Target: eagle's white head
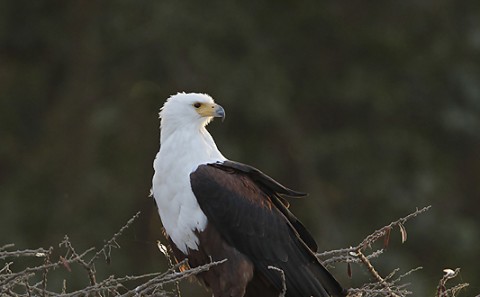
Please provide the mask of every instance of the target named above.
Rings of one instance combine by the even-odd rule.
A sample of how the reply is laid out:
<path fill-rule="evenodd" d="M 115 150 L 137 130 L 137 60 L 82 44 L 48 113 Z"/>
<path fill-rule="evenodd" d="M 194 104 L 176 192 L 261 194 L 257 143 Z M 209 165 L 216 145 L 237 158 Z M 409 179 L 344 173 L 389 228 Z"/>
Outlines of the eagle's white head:
<path fill-rule="evenodd" d="M 205 127 L 214 117 L 218 117 L 225 118 L 225 112 L 223 107 L 215 103 L 213 99 L 208 94 L 192 93 L 178 93 L 167 99 L 160 111 L 161 125 L 161 132 L 160 143 L 165 151 L 171 150 L 172 154 L 179 153 L 180 149 L 185 150 L 185 154 L 199 157 L 205 154 L 211 157 L 218 158 L 216 157 L 224 158 L 219 152 L 213 139 Z M 170 140 L 167 145 L 168 138 Z"/>
<path fill-rule="evenodd" d="M 162 129 L 166 128 L 169 129 L 177 129 L 186 126 L 192 126 L 204 127 L 215 117 L 225 118 L 225 112 L 223 107 L 215 103 L 213 99 L 208 94 L 192 93 L 178 93 L 168 98 L 160 112 L 161 124 Z"/>

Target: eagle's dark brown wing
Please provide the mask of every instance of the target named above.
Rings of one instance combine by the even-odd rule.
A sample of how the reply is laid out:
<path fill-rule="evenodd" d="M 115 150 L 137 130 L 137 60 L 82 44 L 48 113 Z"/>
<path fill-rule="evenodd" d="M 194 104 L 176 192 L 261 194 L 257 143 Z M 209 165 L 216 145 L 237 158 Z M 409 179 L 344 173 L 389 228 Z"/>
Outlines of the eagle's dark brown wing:
<path fill-rule="evenodd" d="M 280 195 L 303 196 L 304 194 L 290 190 L 264 174 L 255 168 L 239 163 L 228 161 L 200 166 L 190 175 L 192 189 L 202 210 L 207 217 L 208 223 L 212 224 L 226 242 L 248 258 L 253 263 L 255 271 L 280 291 L 282 287 L 281 273 L 268 267 L 273 266 L 280 269 L 285 273 L 287 290 L 287 296 L 294 297 L 316 296 L 314 297 L 345 296 L 345 291 L 335 279 L 322 265 L 314 255 L 317 246 L 312 237 L 300 222 L 287 208 L 280 200 Z"/>

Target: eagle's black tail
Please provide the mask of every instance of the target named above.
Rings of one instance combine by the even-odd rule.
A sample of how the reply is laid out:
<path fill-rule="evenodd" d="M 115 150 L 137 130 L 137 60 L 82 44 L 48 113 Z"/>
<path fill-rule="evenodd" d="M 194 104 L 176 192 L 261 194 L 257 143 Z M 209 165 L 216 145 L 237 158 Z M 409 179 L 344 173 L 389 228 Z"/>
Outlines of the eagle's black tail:
<path fill-rule="evenodd" d="M 286 289 L 286 297 L 304 297 L 308 296 L 319 297 L 343 297 L 347 295 L 347 290 L 343 288 L 335 278 L 318 260 L 312 251 L 307 251 L 298 249 L 296 253 L 289 255 L 289 259 L 285 262 L 276 262 L 273 266 L 281 270 L 276 275 L 276 277 L 272 277 L 271 270 L 267 273 L 262 273 L 277 290 L 281 290 L 283 286 L 281 274 L 284 274 Z M 264 264 L 257 268 L 263 272 L 269 266 Z"/>

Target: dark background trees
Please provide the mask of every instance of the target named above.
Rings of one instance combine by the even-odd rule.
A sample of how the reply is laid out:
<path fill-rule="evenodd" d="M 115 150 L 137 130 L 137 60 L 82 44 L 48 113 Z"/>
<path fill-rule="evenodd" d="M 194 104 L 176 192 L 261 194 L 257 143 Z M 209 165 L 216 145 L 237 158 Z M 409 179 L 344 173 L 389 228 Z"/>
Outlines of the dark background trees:
<path fill-rule="evenodd" d="M 165 269 L 165 261 L 156 249 L 155 239 L 161 238 L 159 219 L 148 195 L 153 171 L 151 164 L 159 145 L 157 112 L 167 97 L 179 91 L 207 92 L 228 111 L 225 123 L 214 122 L 209 128 L 223 153 L 229 158 L 254 165 L 290 187 L 310 192 L 309 199 L 292 202 L 292 208 L 314 234 L 323 250 L 353 245 L 375 228 L 418 207 L 431 204 L 434 208 L 409 226 L 409 239 L 403 246 L 392 244 L 388 255 L 378 260 L 379 269 L 425 267 L 412 278 L 412 288 L 420 297 L 432 293 L 443 268 L 462 267 L 462 279 L 473 284 L 480 278 L 476 262 L 480 257 L 480 222 L 478 217 L 480 180 L 480 1 L 325 2 L 303 1 L 270 3 L 250 1 L 1 1 L 0 11 L 0 243 L 14 242 L 19 247 L 50 246 L 68 234 L 73 243 L 87 247 L 102 242 L 139 209 L 142 217 L 120 242 L 127 257 L 114 258 L 108 273 L 135 273 Z M 356 283 L 339 270 L 338 274 L 348 286 Z M 72 275 L 71 286 L 81 286 Z M 478 293 L 478 283 L 469 289 Z"/>

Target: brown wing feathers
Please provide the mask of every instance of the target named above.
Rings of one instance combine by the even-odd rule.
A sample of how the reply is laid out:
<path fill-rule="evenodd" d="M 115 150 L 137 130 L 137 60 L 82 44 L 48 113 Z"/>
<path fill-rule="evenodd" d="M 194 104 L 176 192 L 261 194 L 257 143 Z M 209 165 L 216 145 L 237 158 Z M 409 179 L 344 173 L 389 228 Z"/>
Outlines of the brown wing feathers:
<path fill-rule="evenodd" d="M 286 275 L 287 283 L 287 296 L 295 297 L 312 296 L 343 296 L 344 292 L 340 285 L 318 261 L 313 252 L 317 246 L 313 238 L 300 222 L 285 206 L 279 199 L 280 195 L 285 195 L 298 197 L 306 195 L 289 189 L 252 167 L 239 163 L 227 161 L 227 162 L 200 166 L 190 176 L 192 189 L 202 210 L 208 218 L 208 225 L 212 224 L 227 244 L 233 247 L 250 260 L 254 267 L 255 273 L 251 285 L 258 285 L 257 276 L 266 281 L 279 291 L 283 285 L 279 272 L 268 268 L 268 266 L 274 266 L 283 270 Z"/>

